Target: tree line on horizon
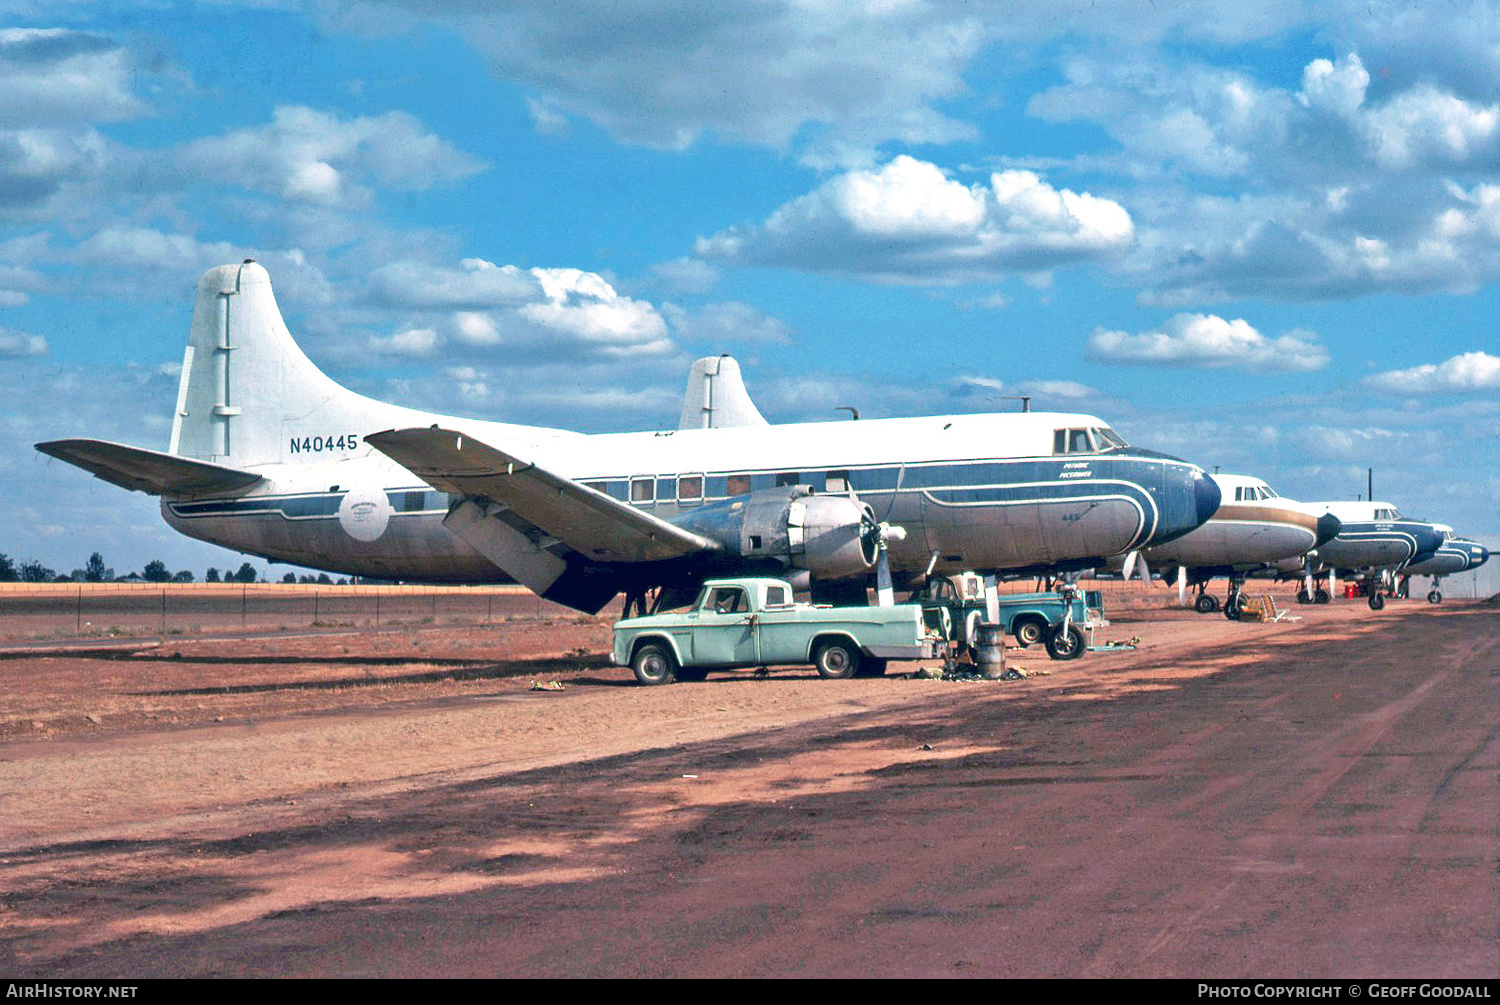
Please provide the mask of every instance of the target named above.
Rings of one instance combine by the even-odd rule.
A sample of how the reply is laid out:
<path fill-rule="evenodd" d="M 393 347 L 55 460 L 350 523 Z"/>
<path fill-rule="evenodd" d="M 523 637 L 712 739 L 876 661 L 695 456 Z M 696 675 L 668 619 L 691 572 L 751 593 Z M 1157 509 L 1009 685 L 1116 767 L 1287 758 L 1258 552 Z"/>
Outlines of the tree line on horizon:
<path fill-rule="evenodd" d="M 170 571 L 162 560 L 148 561 L 141 571 L 118 576 L 113 568 L 107 566 L 101 553 L 94 551 L 83 566 L 68 573 L 60 573 L 35 560 L 19 562 L 0 552 L 0 582 L 54 583 L 59 582 L 98 583 L 118 582 L 191 583 L 198 581 L 191 570 Z M 235 571 L 208 567 L 203 579 L 204 583 L 255 583 L 260 581 L 258 570 L 247 560 Z M 287 572 L 279 582 L 325 585 L 340 585 L 348 583 L 346 579 L 334 580 L 325 573 L 316 575 Z"/>

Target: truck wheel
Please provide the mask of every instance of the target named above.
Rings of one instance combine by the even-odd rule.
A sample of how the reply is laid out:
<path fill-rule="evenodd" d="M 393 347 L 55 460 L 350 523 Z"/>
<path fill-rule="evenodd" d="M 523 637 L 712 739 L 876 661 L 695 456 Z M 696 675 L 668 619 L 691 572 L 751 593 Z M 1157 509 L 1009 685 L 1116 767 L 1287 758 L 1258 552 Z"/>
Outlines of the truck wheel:
<path fill-rule="evenodd" d="M 1012 630 L 1014 639 L 1019 646 L 1025 648 L 1043 641 L 1046 633 L 1046 626 L 1034 618 L 1023 618 L 1013 624 Z"/>
<path fill-rule="evenodd" d="M 639 648 L 632 659 L 631 666 L 635 677 L 640 684 L 649 686 L 674 683 L 677 665 L 674 655 L 666 646 L 659 644 L 646 644 Z"/>
<path fill-rule="evenodd" d="M 814 653 L 813 659 L 818 675 L 826 679 L 846 679 L 854 676 L 859 669 L 860 661 L 860 652 L 849 643 L 842 641 L 833 641 L 820 644 Z"/>
<path fill-rule="evenodd" d="M 1066 629 L 1053 632 L 1047 637 L 1046 647 L 1049 657 L 1055 660 L 1072 660 L 1082 655 L 1087 645 L 1083 631 L 1075 625 L 1068 625 Z"/>

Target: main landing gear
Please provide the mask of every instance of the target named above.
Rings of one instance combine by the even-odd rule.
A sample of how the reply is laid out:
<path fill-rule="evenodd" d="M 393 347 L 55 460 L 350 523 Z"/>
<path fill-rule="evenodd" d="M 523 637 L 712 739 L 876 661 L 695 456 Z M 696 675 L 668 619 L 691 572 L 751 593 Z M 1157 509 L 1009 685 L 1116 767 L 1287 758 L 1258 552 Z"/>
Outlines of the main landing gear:
<path fill-rule="evenodd" d="M 1219 609 L 1219 603 L 1217 597 L 1207 593 L 1208 581 L 1198 583 L 1198 594 L 1194 604 L 1195 611 L 1201 614 L 1213 613 Z"/>
<path fill-rule="evenodd" d="M 1225 617 L 1230 620 L 1239 620 L 1243 601 L 1243 588 L 1245 577 L 1231 575 L 1229 579 L 1228 594 L 1223 609 Z"/>
<path fill-rule="evenodd" d="M 1298 590 L 1296 597 L 1298 604 L 1329 604 L 1331 600 L 1331 595 L 1326 587 L 1327 578 L 1318 578 L 1310 592 L 1306 584 Z"/>

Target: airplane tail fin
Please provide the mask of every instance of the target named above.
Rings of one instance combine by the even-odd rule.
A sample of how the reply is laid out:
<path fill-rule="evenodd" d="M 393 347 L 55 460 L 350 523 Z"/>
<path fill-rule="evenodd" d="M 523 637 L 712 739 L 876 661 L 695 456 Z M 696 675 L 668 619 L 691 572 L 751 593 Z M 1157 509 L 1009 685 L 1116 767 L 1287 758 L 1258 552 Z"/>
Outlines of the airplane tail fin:
<path fill-rule="evenodd" d="M 730 355 L 696 359 L 690 370 L 678 429 L 719 428 L 769 425 L 754 404 L 745 387 L 738 362 Z"/>
<path fill-rule="evenodd" d="M 425 413 L 369 399 L 345 388 L 321 372 L 294 341 L 277 306 L 267 270 L 249 258 L 241 264 L 215 267 L 200 278 L 189 340 L 184 359 L 168 454 L 238 468 L 290 461 L 332 459 L 353 450 L 366 432 L 423 422 Z"/>

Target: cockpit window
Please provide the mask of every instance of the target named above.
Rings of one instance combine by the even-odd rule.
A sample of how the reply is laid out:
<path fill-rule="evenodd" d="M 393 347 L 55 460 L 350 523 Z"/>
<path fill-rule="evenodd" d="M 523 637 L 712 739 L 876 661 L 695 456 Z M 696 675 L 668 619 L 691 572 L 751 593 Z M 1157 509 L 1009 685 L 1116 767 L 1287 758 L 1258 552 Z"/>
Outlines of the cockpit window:
<path fill-rule="evenodd" d="M 1054 429 L 1053 454 L 1084 454 L 1129 447 L 1127 443 L 1117 434 L 1107 427 Z"/>
<path fill-rule="evenodd" d="M 1060 429 L 1054 431 L 1054 454 L 1080 454 L 1093 453 L 1097 451 L 1091 430 L 1080 428 Z"/>
<path fill-rule="evenodd" d="M 1094 430 L 1095 434 L 1099 441 L 1101 449 L 1118 448 L 1125 448 L 1129 445 L 1114 431 L 1108 427 L 1101 427 Z"/>

